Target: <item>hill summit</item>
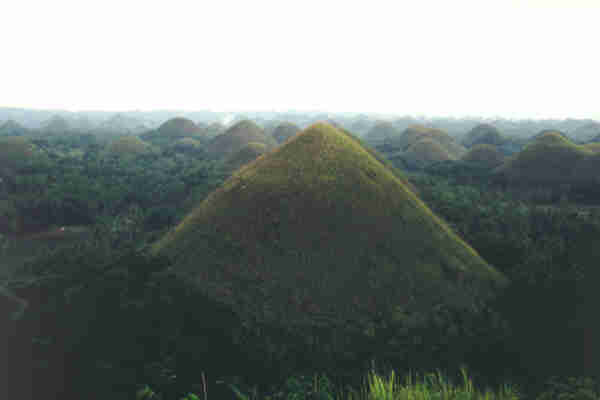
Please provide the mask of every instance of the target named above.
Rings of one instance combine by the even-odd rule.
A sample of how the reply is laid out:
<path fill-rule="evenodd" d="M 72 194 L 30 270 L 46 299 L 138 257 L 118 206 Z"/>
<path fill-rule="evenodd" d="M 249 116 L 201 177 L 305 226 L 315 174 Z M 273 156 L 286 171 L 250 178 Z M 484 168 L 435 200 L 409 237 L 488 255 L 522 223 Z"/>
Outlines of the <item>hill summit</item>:
<path fill-rule="evenodd" d="M 455 139 L 450 136 L 444 131 L 440 129 L 426 127 L 421 125 L 413 125 L 404 130 L 400 136 L 394 137 L 385 141 L 387 145 L 399 150 L 406 151 L 410 148 L 409 147 L 424 139 L 430 139 L 437 142 L 454 158 L 458 158 L 464 155 L 467 151 L 464 147 L 456 142 Z"/>
<path fill-rule="evenodd" d="M 316 123 L 273 150 L 237 170 L 224 184 L 205 199 L 176 227 L 153 245 L 152 253 L 170 257 L 174 262 L 171 272 L 181 275 L 194 282 L 212 299 L 229 305 L 241 315 L 264 321 L 293 324 L 364 319 L 400 306 L 406 309 L 427 311 L 436 304 L 471 305 L 474 298 L 488 297 L 493 290 L 508 283 L 505 277 L 489 265 L 408 189 L 394 173 L 375 158 L 354 136 L 323 123 Z"/>
<path fill-rule="evenodd" d="M 248 120 L 242 120 L 231 126 L 223 133 L 213 138 L 208 144 L 207 151 L 218 157 L 224 158 L 244 148 L 248 143 L 253 142 L 264 143 L 269 147 L 273 147 L 277 144 L 274 138 L 267 135 L 262 128 L 252 121 Z"/>
<path fill-rule="evenodd" d="M 163 137 L 177 138 L 186 137 L 190 137 L 199 136 L 203 134 L 203 130 L 199 127 L 191 120 L 181 117 L 177 117 L 168 120 L 159 126 L 157 130 L 159 135 Z"/>
<path fill-rule="evenodd" d="M 536 135 L 535 139 L 520 152 L 516 154 L 495 170 L 498 175 L 509 182 L 531 184 L 531 183 L 552 185 L 579 182 L 597 182 L 597 169 L 595 169 L 599 159 L 597 152 L 594 148 L 576 144 L 557 131 L 548 130 Z"/>
<path fill-rule="evenodd" d="M 472 147 L 478 144 L 485 144 L 497 146 L 502 145 L 506 140 L 498 130 L 496 127 L 490 124 L 483 123 L 476 126 L 466 134 L 462 141 L 462 144 L 467 147 Z"/>

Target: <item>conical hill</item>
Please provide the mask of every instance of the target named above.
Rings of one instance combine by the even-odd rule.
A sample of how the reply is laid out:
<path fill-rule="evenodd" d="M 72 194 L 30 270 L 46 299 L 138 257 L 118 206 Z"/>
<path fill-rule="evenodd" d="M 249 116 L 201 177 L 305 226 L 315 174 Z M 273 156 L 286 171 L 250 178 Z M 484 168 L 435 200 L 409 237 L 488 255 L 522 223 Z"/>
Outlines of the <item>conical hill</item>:
<path fill-rule="evenodd" d="M 162 137 L 177 138 L 203 136 L 203 130 L 199 127 L 191 120 L 181 117 L 177 117 L 168 120 L 159 126 L 157 133 Z"/>
<path fill-rule="evenodd" d="M 450 152 L 434 139 L 429 137 L 426 137 L 409 146 L 408 148 L 400 157 L 409 168 L 424 168 L 438 162 L 450 160 L 457 160 L 458 157 Z"/>
<path fill-rule="evenodd" d="M 229 305 L 241 315 L 278 323 L 315 323 L 319 321 L 342 321 L 373 318 L 374 313 L 388 311 L 402 305 L 405 309 L 426 311 L 436 303 L 470 305 L 474 299 L 489 296 L 495 288 L 509 283 L 505 277 L 489 265 L 421 202 L 400 180 L 353 137 L 327 124 L 316 123 L 271 152 L 265 154 L 236 171 L 223 185 L 204 200 L 176 227 L 153 245 L 152 252 L 170 257 L 174 262 L 172 272 L 186 277 L 197 284 L 209 297 Z"/>
<path fill-rule="evenodd" d="M 518 153 L 513 156 L 502 165 L 495 170 L 500 175 L 511 182 L 549 184 L 571 183 L 575 181 L 587 180 L 593 181 L 598 174 L 587 167 L 589 163 L 595 163 L 595 152 L 591 149 L 584 146 L 575 144 L 556 131 L 548 131 L 537 136 L 535 140 Z M 587 171 L 586 174 L 576 173 L 576 170 Z"/>
<path fill-rule="evenodd" d="M 277 143 L 273 138 L 265 134 L 264 130 L 255 123 L 249 120 L 243 120 L 238 122 L 229 128 L 223 133 L 213 138 L 208 144 L 207 151 L 215 156 L 224 158 L 238 151 L 251 142 L 265 143 L 269 147 L 274 147 Z"/>
<path fill-rule="evenodd" d="M 444 131 L 439 129 L 431 128 L 419 125 L 413 125 L 405 130 L 401 135 L 387 139 L 385 142 L 388 146 L 405 152 L 411 146 L 424 139 L 429 139 L 434 140 L 440 144 L 453 158 L 461 158 L 467 151 L 465 147 L 456 142 L 456 140 L 450 136 Z"/>

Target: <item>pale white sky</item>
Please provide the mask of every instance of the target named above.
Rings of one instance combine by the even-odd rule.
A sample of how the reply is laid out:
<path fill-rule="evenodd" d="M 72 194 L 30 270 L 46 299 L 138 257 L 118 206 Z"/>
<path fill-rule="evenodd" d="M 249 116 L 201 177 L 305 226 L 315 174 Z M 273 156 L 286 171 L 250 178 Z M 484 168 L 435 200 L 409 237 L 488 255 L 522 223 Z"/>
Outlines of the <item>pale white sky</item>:
<path fill-rule="evenodd" d="M 215 110 L 309 110 L 373 112 L 404 114 L 475 116 L 600 118 L 600 57 L 598 49 L 600 34 L 600 0 L 544 0 L 410 1 L 244 0 L 181 1 L 83 0 L 17 0 L 3 2 L 0 29 L 0 106 L 86 110 L 210 109 Z"/>

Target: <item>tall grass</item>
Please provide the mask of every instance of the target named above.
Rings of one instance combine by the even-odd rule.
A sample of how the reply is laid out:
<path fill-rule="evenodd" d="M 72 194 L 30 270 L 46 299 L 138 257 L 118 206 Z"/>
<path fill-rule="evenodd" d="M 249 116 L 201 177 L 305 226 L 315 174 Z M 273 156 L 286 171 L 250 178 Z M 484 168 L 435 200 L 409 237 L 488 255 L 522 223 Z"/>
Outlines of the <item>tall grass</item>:
<path fill-rule="evenodd" d="M 291 378 L 286 381 L 285 388 L 274 394 L 260 396 L 255 388 L 250 390 L 250 394 L 246 394 L 233 384 L 228 385 L 238 400 L 275 400 L 279 399 L 292 400 L 517 400 L 521 398 L 518 388 L 505 384 L 495 392 L 488 387 L 483 392 L 477 389 L 467 374 L 466 368 L 462 366 L 460 370 L 463 380 L 462 385 L 455 385 L 449 380 L 445 378 L 439 370 L 434 373 L 429 373 L 420 378 L 418 374 L 408 373 L 403 384 L 393 370 L 387 378 L 372 370 L 367 374 L 366 383 L 360 390 L 350 389 L 342 390 L 335 388 L 325 376 L 316 375 L 308 381 L 295 378 Z M 144 400 L 154 397 L 137 397 Z M 203 395 L 206 399 L 206 390 Z"/>

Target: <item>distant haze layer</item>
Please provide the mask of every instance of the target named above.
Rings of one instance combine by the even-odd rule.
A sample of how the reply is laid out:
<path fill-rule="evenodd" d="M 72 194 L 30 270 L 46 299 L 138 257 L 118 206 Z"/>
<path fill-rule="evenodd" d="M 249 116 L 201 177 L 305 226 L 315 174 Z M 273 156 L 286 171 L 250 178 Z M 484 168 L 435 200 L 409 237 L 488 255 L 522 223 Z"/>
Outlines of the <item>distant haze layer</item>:
<path fill-rule="evenodd" d="M 165 109 L 231 111 L 256 110 L 313 110 L 449 116 L 469 116 L 517 118 L 600 118 L 597 100 L 600 84 L 596 54 L 597 22 L 600 18 L 600 2 L 577 0 L 482 2 L 478 1 L 360 2 L 307 0 L 302 2 L 255 1 L 183 2 L 106 1 L 93 3 L 62 0 L 47 2 L 25 0 L 4 4 L 0 35 L 3 39 L 3 55 L 8 57 L 0 68 L 0 107 L 13 107 L 111 111 Z"/>

